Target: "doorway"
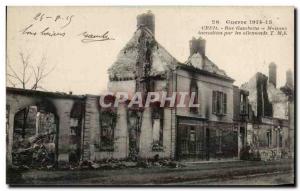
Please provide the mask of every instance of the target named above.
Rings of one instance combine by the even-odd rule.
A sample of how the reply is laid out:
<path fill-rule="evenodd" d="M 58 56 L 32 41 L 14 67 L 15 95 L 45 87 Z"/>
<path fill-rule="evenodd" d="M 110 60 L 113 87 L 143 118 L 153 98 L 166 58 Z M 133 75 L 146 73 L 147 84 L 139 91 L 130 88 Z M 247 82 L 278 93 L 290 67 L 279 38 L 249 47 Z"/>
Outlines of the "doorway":
<path fill-rule="evenodd" d="M 177 141 L 177 158 L 180 160 L 206 160 L 206 156 L 205 137 L 204 126 L 201 122 L 201 124 L 179 124 L 178 126 Z"/>
<path fill-rule="evenodd" d="M 206 152 L 206 160 L 209 160 L 210 156 L 210 129 L 208 128 L 206 128 L 205 138 L 206 142 L 206 150 L 205 148 Z"/>

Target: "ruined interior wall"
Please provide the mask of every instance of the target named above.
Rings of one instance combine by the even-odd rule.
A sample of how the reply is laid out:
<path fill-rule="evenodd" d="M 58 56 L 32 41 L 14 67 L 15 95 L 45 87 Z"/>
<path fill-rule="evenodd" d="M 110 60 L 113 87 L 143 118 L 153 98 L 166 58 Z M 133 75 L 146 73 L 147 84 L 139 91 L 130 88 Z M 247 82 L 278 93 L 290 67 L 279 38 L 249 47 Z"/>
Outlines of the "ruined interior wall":
<path fill-rule="evenodd" d="M 111 92 L 125 92 L 134 93 L 136 88 L 135 86 L 136 86 L 135 80 L 127 80 L 125 81 L 109 81 L 108 84 L 108 91 Z"/>
<path fill-rule="evenodd" d="M 261 159 L 266 161 L 269 160 L 273 160 L 287 157 L 288 146 L 289 136 L 289 132 L 288 127 L 283 127 L 285 126 L 279 127 L 281 128 L 282 140 L 282 146 L 279 145 L 279 137 L 277 133 L 276 134 L 275 126 L 267 124 L 252 124 L 248 123 L 247 128 L 247 143 L 251 148 L 253 152 L 259 152 Z M 271 145 L 268 145 L 267 141 L 267 134 L 268 130 L 272 132 L 272 141 Z"/>
<path fill-rule="evenodd" d="M 287 112 L 288 108 L 287 102 L 275 102 L 277 103 L 272 103 L 273 109 L 273 117 L 276 118 L 284 119 L 288 119 L 288 114 L 287 116 L 288 110 Z"/>
<path fill-rule="evenodd" d="M 267 91 L 269 99 L 272 104 L 273 110 L 273 117 L 276 118 L 284 119 L 288 119 L 288 114 L 287 116 L 288 110 L 288 106 L 287 101 L 288 103 L 288 97 L 279 89 L 275 88 L 273 84 L 269 83 L 267 87 Z"/>
<path fill-rule="evenodd" d="M 258 105 L 257 100 L 257 74 L 255 75 L 246 83 L 241 85 L 241 89 L 248 91 L 249 91 L 249 97 L 248 95 L 249 103 L 250 105 L 251 103 L 251 107 L 255 116 L 257 116 L 257 103 Z"/>
<path fill-rule="evenodd" d="M 259 149 L 266 148 L 276 148 L 276 140 L 275 131 L 273 126 L 269 125 L 260 124 L 254 131 L 254 135 L 256 136 L 255 142 L 256 140 L 256 144 Z M 267 138 L 266 134 L 267 134 L 268 131 L 271 131 L 272 135 L 272 144 L 270 145 L 268 145 Z"/>
<path fill-rule="evenodd" d="M 241 88 L 246 90 L 249 91 L 249 102 L 251 105 L 255 116 L 260 117 L 264 115 L 266 116 L 283 119 L 287 119 L 287 114 L 286 116 L 287 108 L 287 103 L 288 99 L 286 95 L 279 89 L 278 89 L 272 84 L 267 81 L 267 77 L 260 73 L 258 73 L 253 77 L 246 83 L 241 86 Z M 263 114 L 261 110 L 263 109 L 262 106 L 261 102 L 263 103 L 261 98 L 263 93 L 264 97 L 265 95 L 264 100 L 263 100 L 265 104 L 264 109 L 264 114 Z M 265 88 L 262 93 L 261 89 L 262 85 Z"/>

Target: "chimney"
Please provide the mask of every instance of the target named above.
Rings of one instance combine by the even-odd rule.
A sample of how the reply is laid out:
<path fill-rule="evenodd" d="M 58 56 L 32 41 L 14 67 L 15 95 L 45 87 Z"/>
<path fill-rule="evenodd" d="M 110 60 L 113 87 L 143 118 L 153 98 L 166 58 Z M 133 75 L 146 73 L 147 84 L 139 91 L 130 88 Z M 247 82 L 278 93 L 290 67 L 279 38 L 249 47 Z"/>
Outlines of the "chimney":
<path fill-rule="evenodd" d="M 137 25 L 138 29 L 140 27 L 146 27 L 151 31 L 154 36 L 155 32 L 155 17 L 153 13 L 150 10 L 146 13 L 144 13 L 137 16 Z"/>
<path fill-rule="evenodd" d="M 269 83 L 272 83 L 276 89 L 276 78 L 277 72 L 276 74 L 277 67 L 275 63 L 273 62 L 269 64 Z"/>
<path fill-rule="evenodd" d="M 190 45 L 190 56 L 191 56 L 196 53 L 198 53 L 202 55 L 203 57 L 205 56 L 205 52 L 206 40 L 200 37 L 197 40 L 194 36 L 192 39 L 192 40 L 189 41 Z"/>
<path fill-rule="evenodd" d="M 286 85 L 291 88 L 293 88 L 294 84 L 293 78 L 293 74 L 291 70 L 287 70 L 286 75 Z"/>

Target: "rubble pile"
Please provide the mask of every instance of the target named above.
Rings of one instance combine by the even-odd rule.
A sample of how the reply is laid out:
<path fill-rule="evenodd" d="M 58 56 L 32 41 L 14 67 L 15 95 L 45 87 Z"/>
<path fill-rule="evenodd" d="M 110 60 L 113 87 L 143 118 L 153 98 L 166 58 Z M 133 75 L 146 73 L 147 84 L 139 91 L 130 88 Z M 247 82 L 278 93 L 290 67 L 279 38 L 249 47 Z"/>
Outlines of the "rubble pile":
<path fill-rule="evenodd" d="M 54 144 L 52 140 L 54 135 L 50 134 L 45 134 L 43 135 L 38 135 L 31 137 L 27 139 L 22 139 L 22 138 L 15 140 L 16 142 L 17 143 L 13 144 L 17 146 L 17 148 L 13 150 L 12 155 L 14 163 L 15 166 L 20 167 L 20 166 L 24 168 L 40 168 L 38 167 L 52 168 L 55 162 L 55 142 Z"/>
<path fill-rule="evenodd" d="M 30 169 L 34 168 L 51 170 L 49 169 L 56 169 L 55 156 L 55 144 L 51 140 L 51 134 L 44 134 L 31 137 L 27 139 L 19 139 L 15 145 L 18 145 L 18 149 L 14 149 L 13 154 L 14 167 L 20 169 Z M 102 160 L 97 162 L 88 160 L 81 161 L 76 163 L 72 162 L 58 163 L 58 169 L 73 170 L 79 170 L 102 169 L 111 169 L 134 168 L 151 168 L 160 167 L 178 168 L 184 166 L 178 162 L 167 159 L 160 159 L 158 155 L 156 155 L 152 158 L 148 159 L 139 159 L 135 160 L 127 159 L 123 160 L 109 159 Z"/>
<path fill-rule="evenodd" d="M 107 169 L 105 170 L 113 169 L 134 168 L 153 168 L 157 167 L 162 168 L 164 167 L 169 168 L 179 168 L 184 166 L 181 163 L 167 159 L 161 159 L 160 160 L 158 156 L 153 157 L 155 158 L 147 159 L 138 159 L 135 161 L 128 159 L 121 160 L 111 159 L 107 159 L 100 161 L 95 162 L 95 161 L 88 160 L 80 161 L 77 165 L 73 165 L 66 163 L 63 165 L 59 165 L 59 168 L 74 170 L 82 170 L 103 169 Z"/>
<path fill-rule="evenodd" d="M 242 149 L 240 155 L 241 155 L 240 159 L 242 160 L 255 161 L 260 161 L 261 159 L 261 157 L 259 151 L 253 148 L 253 145 L 252 147 L 249 145 L 246 146 L 246 147 Z"/>

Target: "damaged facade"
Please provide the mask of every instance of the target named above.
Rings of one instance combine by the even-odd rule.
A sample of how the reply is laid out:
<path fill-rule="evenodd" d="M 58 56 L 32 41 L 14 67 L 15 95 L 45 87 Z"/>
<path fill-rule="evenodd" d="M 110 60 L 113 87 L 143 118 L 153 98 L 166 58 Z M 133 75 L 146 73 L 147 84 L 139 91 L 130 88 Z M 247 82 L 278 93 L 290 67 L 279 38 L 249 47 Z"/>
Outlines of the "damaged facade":
<path fill-rule="evenodd" d="M 6 114 L 7 122 L 6 126 L 7 138 L 7 162 L 10 164 L 17 165 L 21 163 L 28 165 L 53 165 L 58 161 L 78 162 L 81 158 L 82 148 L 82 134 L 85 105 L 84 96 L 79 96 L 59 93 L 28 90 L 13 88 L 7 88 L 6 109 Z"/>
<path fill-rule="evenodd" d="M 115 63 L 111 67 L 108 71 L 110 79 L 108 86 L 109 91 L 116 92 L 130 92 L 131 95 L 137 92 L 143 92 L 144 95 L 148 92 L 167 92 L 169 96 L 176 92 L 196 92 L 196 102 L 200 103 L 200 108 L 174 108 L 168 107 L 160 108 L 155 106 L 141 110 L 133 111 L 124 109 L 122 115 L 126 115 L 133 112 L 137 113 L 139 122 L 134 126 L 130 124 L 123 123 L 122 127 L 135 132 L 135 137 L 140 144 L 136 146 L 135 153 L 138 157 L 147 158 L 151 158 L 157 155 L 164 158 L 195 160 L 204 160 L 228 158 L 234 158 L 238 157 L 238 125 L 234 125 L 233 118 L 233 79 L 227 76 L 225 72 L 217 67 L 205 54 L 205 40 L 200 38 L 198 39 L 193 38 L 190 42 L 190 55 L 187 59 L 186 63 L 180 63 L 155 40 L 154 29 L 154 15 L 150 13 L 139 15 L 138 18 L 137 29 L 133 36 L 130 40 L 120 52 Z M 131 115 L 129 115 L 129 120 L 137 120 L 131 119 Z M 161 137 L 159 142 L 156 137 Z"/>
<path fill-rule="evenodd" d="M 7 159 L 10 164 L 18 165 L 19 157 L 27 153 L 30 162 L 53 164 L 57 162 L 76 162 L 84 160 L 99 161 L 109 159 L 127 159 L 136 160 L 140 158 L 145 159 L 157 157 L 162 158 L 180 160 L 212 160 L 237 159 L 241 157 L 241 150 L 250 144 L 256 145 L 255 149 L 263 152 L 262 148 L 275 148 L 275 139 L 277 148 L 287 148 L 286 135 L 292 136 L 291 129 L 288 116 L 282 114 L 282 107 L 291 106 L 293 98 L 288 92 L 293 92 L 293 86 L 286 86 L 282 90 L 276 89 L 276 75 L 275 85 L 267 82 L 268 78 L 262 74 L 258 74 L 246 84 L 239 88 L 233 84 L 234 80 L 208 58 L 205 53 L 206 40 L 199 38 L 190 40 L 190 55 L 185 63 L 180 63 L 164 48 L 155 39 L 155 21 L 153 13 L 150 12 L 137 16 L 137 29 L 130 40 L 119 53 L 116 60 L 108 70 L 109 77 L 108 90 L 112 92 L 127 92 L 132 95 L 136 92 L 142 92 L 143 96 L 150 92 L 167 92 L 169 97 L 175 92 L 196 92 L 195 101 L 200 107 L 159 107 L 159 103 L 154 104 L 147 108 L 127 107 L 127 103 L 123 103 L 117 108 L 101 108 L 99 104 L 100 96 L 90 95 L 79 96 L 66 94 L 7 88 Z M 261 139 L 255 135 L 262 135 Z"/>
<path fill-rule="evenodd" d="M 247 126 L 247 143 L 253 151 L 259 153 L 261 159 L 266 160 L 293 156 L 294 152 L 293 144 L 294 146 L 294 113 L 293 109 L 294 105 L 293 97 L 294 87 L 292 72 L 287 70 L 286 77 L 286 83 L 283 87 L 279 88 L 276 87 L 276 83 L 277 73 L 276 74 L 277 67 L 275 63 L 270 63 L 269 68 L 269 77 L 261 73 L 257 73 L 246 83 L 241 86 L 241 89 L 250 92 L 248 97 L 251 108 L 250 109 Z"/>

